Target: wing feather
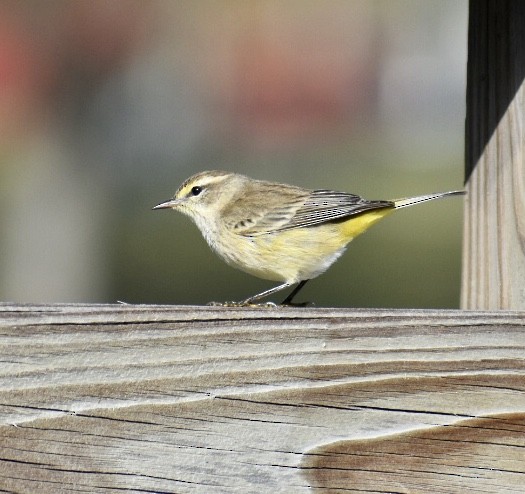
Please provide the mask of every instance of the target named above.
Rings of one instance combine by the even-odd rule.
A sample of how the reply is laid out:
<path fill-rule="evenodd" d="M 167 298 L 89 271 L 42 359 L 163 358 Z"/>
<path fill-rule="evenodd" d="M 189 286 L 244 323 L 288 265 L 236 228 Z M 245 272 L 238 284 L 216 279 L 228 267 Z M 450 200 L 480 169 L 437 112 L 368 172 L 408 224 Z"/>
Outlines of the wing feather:
<path fill-rule="evenodd" d="M 240 200 L 231 204 L 227 216 L 235 220 L 227 223 L 227 227 L 236 234 L 247 236 L 256 236 L 291 229 L 317 225 L 359 214 L 369 210 L 394 207 L 394 203 L 389 201 L 369 201 L 353 194 L 328 190 L 309 190 L 292 187 L 288 189 L 282 189 L 277 190 L 270 188 L 262 193 L 253 195 L 248 208 L 245 200 Z M 239 217 L 244 218 L 238 221 Z"/>
<path fill-rule="evenodd" d="M 238 198 L 230 202 L 227 209 L 222 212 L 225 219 L 226 227 L 236 234 L 248 236 L 260 235 L 279 230 L 292 220 L 296 212 L 303 204 L 309 195 L 310 191 L 296 187 L 259 181 L 253 191 L 247 190 Z M 251 200 L 245 199 L 248 194 Z"/>
<path fill-rule="evenodd" d="M 301 207 L 297 210 L 295 214 L 288 224 L 281 228 L 281 230 L 309 226 L 334 221 L 356 215 L 370 210 L 384 208 L 394 207 L 394 203 L 389 201 L 372 201 L 366 200 L 357 195 L 347 193 L 328 190 L 314 190 Z"/>

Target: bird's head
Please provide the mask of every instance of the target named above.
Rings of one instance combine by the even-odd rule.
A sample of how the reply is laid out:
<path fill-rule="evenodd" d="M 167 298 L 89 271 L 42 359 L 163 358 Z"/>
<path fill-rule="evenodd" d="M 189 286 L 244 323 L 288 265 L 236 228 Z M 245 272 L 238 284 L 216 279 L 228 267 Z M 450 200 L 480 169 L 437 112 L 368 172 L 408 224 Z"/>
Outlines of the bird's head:
<path fill-rule="evenodd" d="M 172 209 L 177 210 L 191 217 L 200 228 L 203 222 L 207 224 L 216 220 L 224 205 L 228 203 L 238 190 L 242 189 L 242 184 L 246 177 L 229 172 L 219 171 L 205 171 L 192 176 L 185 181 L 177 190 L 172 199 L 161 203 L 154 207 L 153 210 L 162 209 Z"/>

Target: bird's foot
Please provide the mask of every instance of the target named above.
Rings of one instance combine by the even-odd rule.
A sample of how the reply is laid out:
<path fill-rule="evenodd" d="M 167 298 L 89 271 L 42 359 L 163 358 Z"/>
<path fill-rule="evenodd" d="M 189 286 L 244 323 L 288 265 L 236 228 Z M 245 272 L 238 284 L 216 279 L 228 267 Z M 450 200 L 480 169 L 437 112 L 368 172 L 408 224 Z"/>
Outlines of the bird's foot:
<path fill-rule="evenodd" d="M 248 301 L 226 301 L 224 302 L 210 302 L 206 305 L 214 307 L 234 307 L 238 308 L 242 307 L 263 308 L 274 308 L 278 305 L 272 302 L 259 303 L 255 303 Z"/>

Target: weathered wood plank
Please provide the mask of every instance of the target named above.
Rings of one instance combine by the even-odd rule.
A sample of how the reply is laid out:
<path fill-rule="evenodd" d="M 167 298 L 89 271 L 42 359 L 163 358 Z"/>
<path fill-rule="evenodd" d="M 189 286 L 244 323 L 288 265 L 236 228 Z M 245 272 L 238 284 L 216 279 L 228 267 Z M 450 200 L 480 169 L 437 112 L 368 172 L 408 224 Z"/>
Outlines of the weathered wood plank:
<path fill-rule="evenodd" d="M 525 313 L 515 312 L 479 313 L 462 311 L 293 309 L 85 305 L 31 306 L 0 305 L 0 491 L 21 493 L 92 492 L 260 492 L 307 493 L 315 486 L 325 492 L 522 493 L 525 476 Z"/>
<path fill-rule="evenodd" d="M 467 196 L 465 206 L 465 216 L 461 307 L 465 309 L 488 310 L 503 309 L 525 309 L 525 90 L 525 2 L 510 0 L 471 0 L 469 15 L 469 49 L 467 73 L 466 162 Z"/>

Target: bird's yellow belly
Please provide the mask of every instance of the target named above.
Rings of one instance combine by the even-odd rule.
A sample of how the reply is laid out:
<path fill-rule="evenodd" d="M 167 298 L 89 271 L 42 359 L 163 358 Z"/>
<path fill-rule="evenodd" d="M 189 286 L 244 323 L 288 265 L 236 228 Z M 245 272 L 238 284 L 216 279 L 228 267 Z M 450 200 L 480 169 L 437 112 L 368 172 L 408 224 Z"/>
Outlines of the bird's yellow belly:
<path fill-rule="evenodd" d="M 231 265 L 260 278 L 277 281 L 292 283 L 314 278 L 321 274 L 340 257 L 349 242 L 376 222 L 393 210 L 386 208 L 371 211 L 351 218 L 345 221 L 326 223 L 314 226 L 298 228 L 253 236 L 241 236 L 229 233 L 227 237 L 218 240 L 221 245 L 214 246 L 216 251 Z"/>

